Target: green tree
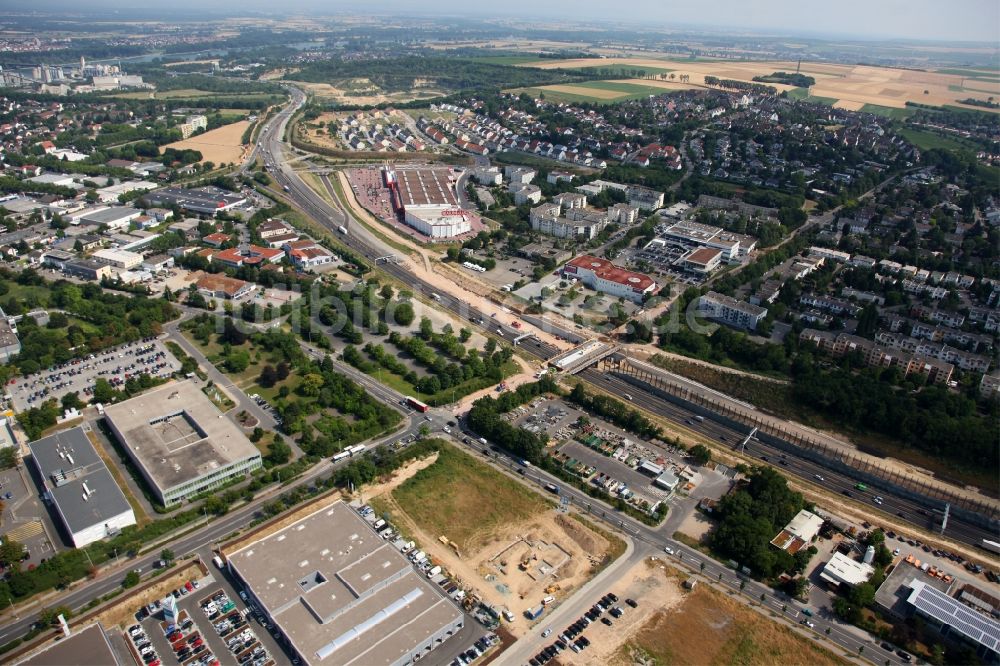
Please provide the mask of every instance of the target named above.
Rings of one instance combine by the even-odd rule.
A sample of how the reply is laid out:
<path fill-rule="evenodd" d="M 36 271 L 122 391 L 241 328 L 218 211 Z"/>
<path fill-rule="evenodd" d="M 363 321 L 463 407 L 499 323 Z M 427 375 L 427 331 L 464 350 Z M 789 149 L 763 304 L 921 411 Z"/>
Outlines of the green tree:
<path fill-rule="evenodd" d="M 701 444 L 697 444 L 690 449 L 688 453 L 696 463 L 703 466 L 710 462 L 711 458 L 711 451 L 705 446 Z"/>
<path fill-rule="evenodd" d="M 5 538 L 0 546 L 0 563 L 5 567 L 10 567 L 20 562 L 26 554 L 25 547 L 19 542 L 10 538 Z"/>
<path fill-rule="evenodd" d="M 290 446 L 281 439 L 277 439 L 270 445 L 267 458 L 269 462 L 275 465 L 281 465 L 290 461 L 292 456 L 292 450 Z"/>
<path fill-rule="evenodd" d="M 175 555 L 173 551 L 168 548 L 163 548 L 160 553 L 160 558 L 168 562 L 170 562 L 175 559 Z"/>
<path fill-rule="evenodd" d="M 118 394 L 107 379 L 99 377 L 95 381 L 95 385 L 92 403 L 108 404 L 114 402 Z"/>
<path fill-rule="evenodd" d="M 135 571 L 129 571 L 125 576 L 122 582 L 122 587 L 126 589 L 133 587 L 139 584 L 140 580 L 140 575 Z"/>

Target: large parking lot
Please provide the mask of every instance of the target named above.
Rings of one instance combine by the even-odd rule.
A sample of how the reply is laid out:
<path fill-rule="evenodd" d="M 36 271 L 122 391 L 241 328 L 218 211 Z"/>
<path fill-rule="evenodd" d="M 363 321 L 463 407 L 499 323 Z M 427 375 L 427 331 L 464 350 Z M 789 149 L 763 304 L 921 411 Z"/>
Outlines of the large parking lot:
<path fill-rule="evenodd" d="M 8 469 L 0 472 L 0 498 L 4 502 L 0 522 L 3 526 L 3 536 L 22 544 L 27 549 L 28 559 L 23 562 L 22 567 L 37 566 L 44 559 L 51 558 L 59 544 L 60 536 L 49 518 L 48 514 L 33 484 L 25 478 L 29 473 L 29 469 Z M 52 544 L 52 539 L 56 540 L 56 544 Z"/>
<path fill-rule="evenodd" d="M 167 619 L 163 602 L 157 601 L 137 611 L 136 622 L 125 631 L 126 642 L 138 662 L 150 666 L 209 666 L 222 664 L 244 666 L 273 666 L 290 662 L 288 658 L 267 631 L 268 627 L 255 617 L 227 583 L 209 576 L 199 581 L 193 580 L 171 592 L 178 614 L 174 620 Z"/>
<path fill-rule="evenodd" d="M 570 472 L 624 499 L 634 498 L 653 504 L 668 498 L 671 493 L 652 484 L 653 478 L 636 468 L 642 460 L 656 462 L 666 468 L 681 468 L 685 466 L 682 451 L 670 447 L 664 448 L 639 439 L 560 400 L 537 399 L 531 403 L 517 408 L 512 414 L 516 425 L 531 432 L 546 432 L 556 443 L 552 456 Z M 586 426 L 580 427 L 579 418 L 587 416 Z"/>
<path fill-rule="evenodd" d="M 87 402 L 92 396 L 97 378 L 101 377 L 107 380 L 114 386 L 120 386 L 131 377 L 143 374 L 167 377 L 180 369 L 180 364 L 166 348 L 161 340 L 152 337 L 64 363 L 23 378 L 15 379 L 6 387 L 16 412 L 20 412 L 32 407 L 36 407 L 50 399 L 60 400 L 66 394 L 77 392 L 82 401 Z"/>

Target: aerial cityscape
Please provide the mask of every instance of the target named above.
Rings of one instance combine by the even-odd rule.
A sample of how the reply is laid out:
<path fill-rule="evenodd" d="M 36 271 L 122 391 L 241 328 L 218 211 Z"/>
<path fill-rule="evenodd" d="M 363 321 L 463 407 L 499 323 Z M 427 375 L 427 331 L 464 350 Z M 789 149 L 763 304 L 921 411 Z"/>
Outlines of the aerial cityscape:
<path fill-rule="evenodd" d="M 320 3 L 176 2 L 169 6 L 13 0 L 0 16 L 0 583 L 0 663 L 30 666 L 559 666 L 1000 665 L 1000 4 L 981 0 L 941 3 L 650 2 L 509 2 L 493 8 L 448 0 Z"/>

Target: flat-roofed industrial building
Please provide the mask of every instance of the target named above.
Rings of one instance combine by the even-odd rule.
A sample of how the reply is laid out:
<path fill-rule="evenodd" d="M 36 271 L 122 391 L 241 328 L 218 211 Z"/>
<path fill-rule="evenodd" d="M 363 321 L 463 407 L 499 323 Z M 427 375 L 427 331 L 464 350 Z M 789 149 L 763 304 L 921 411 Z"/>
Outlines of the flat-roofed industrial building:
<path fill-rule="evenodd" d="M 244 476 L 261 467 L 262 463 L 260 452 L 234 423 L 222 414 L 205 393 L 191 380 L 164 385 L 139 396 L 105 408 L 105 417 L 111 429 L 140 471 L 159 501 L 165 506 L 170 506 L 201 493 L 221 487 L 236 477 Z"/>
<path fill-rule="evenodd" d="M 132 508 L 83 428 L 77 427 L 42 438 L 29 444 L 31 459 L 41 481 L 43 496 L 50 502 L 74 546 L 79 548 L 116 534 L 124 528 L 137 523 Z"/>
<path fill-rule="evenodd" d="M 379 537 L 369 525 L 345 503 L 337 501 L 244 546 L 227 556 L 229 569 L 247 587 L 253 601 L 265 612 L 304 664 L 347 666 L 394 666 L 415 663 L 460 630 L 464 624 L 464 613 L 411 565 L 393 545 Z"/>
<path fill-rule="evenodd" d="M 390 189 L 395 210 L 403 214 L 405 223 L 431 238 L 451 238 L 471 231 L 472 214 L 462 209 L 455 191 L 454 177 L 450 169 L 428 167 L 414 168 L 384 169 L 383 174 L 386 186 Z"/>

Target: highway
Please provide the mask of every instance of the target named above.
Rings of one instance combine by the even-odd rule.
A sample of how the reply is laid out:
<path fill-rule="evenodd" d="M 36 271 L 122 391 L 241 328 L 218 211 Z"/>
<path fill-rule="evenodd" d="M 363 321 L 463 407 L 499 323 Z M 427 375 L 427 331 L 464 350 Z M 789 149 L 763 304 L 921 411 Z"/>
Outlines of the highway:
<path fill-rule="evenodd" d="M 857 480 L 849 476 L 829 469 L 810 460 L 794 456 L 756 439 L 751 439 L 744 448 L 745 453 L 764 462 L 779 466 L 782 472 L 793 475 L 811 484 L 866 503 L 872 515 L 870 520 L 877 525 L 879 514 L 884 514 L 897 521 L 901 519 L 929 531 L 937 532 L 940 528 L 941 512 L 928 508 L 929 504 L 889 494 L 872 488 L 862 491 L 855 488 Z M 683 424 L 687 428 L 713 440 L 727 444 L 737 450 L 750 432 L 750 428 L 734 429 L 708 418 L 703 421 L 694 420 L 694 413 L 674 403 L 639 389 L 633 384 L 624 380 L 619 373 L 603 373 L 589 367 L 579 375 L 594 384 L 602 384 L 609 393 L 620 395 L 628 394 L 639 407 Z M 951 515 L 946 533 L 951 538 L 975 544 L 988 533 L 984 530 L 957 519 Z M 872 500 L 879 496 L 884 500 L 880 506 Z"/>
<path fill-rule="evenodd" d="M 292 111 L 280 113 L 262 132 L 260 141 L 265 159 L 269 157 L 276 166 L 272 175 L 295 205 L 336 234 L 338 240 L 371 260 L 393 253 L 342 209 L 332 206 L 281 162 L 284 128 Z M 866 502 L 871 508 L 925 529 L 935 530 L 934 519 L 924 504 L 892 494 L 889 490 L 862 493 L 853 489 L 858 480 L 831 472 L 813 462 L 767 447 L 759 442 L 754 442 L 750 450 L 753 455 L 807 481 Z M 605 390 L 612 388 L 619 394 L 630 393 L 637 405 L 679 423 L 689 420 L 697 426 L 688 426 L 714 440 L 734 445 L 744 439 L 747 432 L 734 430 L 707 418 L 702 424 L 693 420 L 694 413 L 622 381 L 609 384 L 603 372 L 590 368 L 578 374 L 582 379 Z M 437 293 L 436 306 L 443 308 L 466 320 L 510 341 L 522 334 L 519 330 L 446 293 Z M 995 538 L 996 534 L 951 515 L 945 536 L 976 546 L 985 538 Z M 427 295 L 436 293 L 436 288 L 402 266 L 391 262 L 380 264 L 378 268 L 417 292 Z M 543 361 L 556 356 L 561 350 L 535 338 L 529 338 L 520 344 L 522 351 Z M 880 492 L 883 499 L 883 505 L 876 505 L 871 501 Z M 551 328 L 556 335 L 567 336 L 567 331 Z M 341 225 L 348 229 L 346 236 L 337 230 Z M 546 320 L 532 317 L 544 326 L 549 326 Z M 820 482 L 816 475 L 822 476 L 826 481 Z M 302 103 L 301 97 L 293 105 Z"/>
<path fill-rule="evenodd" d="M 304 102 L 304 94 L 292 87 L 292 103 L 264 125 L 259 141 L 242 167 L 245 171 L 258 155 L 273 166 L 270 174 L 298 208 L 334 232 L 343 243 L 367 257 L 374 264 L 377 257 L 393 254 L 359 224 L 353 224 L 348 213 L 330 205 L 285 166 L 281 139 L 289 119 Z M 579 507 L 654 549 L 673 548 L 680 556 L 680 563 L 703 570 L 702 574 L 738 590 L 741 579 L 731 570 L 669 539 L 663 527 L 651 528 L 622 515 L 575 489 L 563 488 L 563 494 Z M 289 488 L 313 483 L 321 476 L 328 475 L 335 466 L 322 462 L 287 486 L 267 489 L 251 502 L 167 544 L 179 557 L 226 537 L 251 522 L 262 504 Z M 618 396 L 629 392 L 637 406 L 678 422 L 691 419 L 688 427 L 718 441 L 738 444 L 746 435 L 714 421 L 694 422 L 692 413 L 622 380 L 591 367 L 580 374 L 580 378 Z M 118 587 L 125 572 L 136 567 L 148 572 L 161 546 L 149 554 L 130 560 L 123 558 L 119 567 L 104 571 L 95 581 L 81 581 L 61 595 L 46 601 L 46 605 L 64 604 L 75 610 Z M 782 464 L 780 454 L 753 440 L 747 448 L 754 457 L 766 456 L 792 474 L 815 483 L 816 473 L 824 477 L 823 485 L 831 490 L 852 492 L 854 480 L 827 471 L 807 461 L 790 457 Z M 435 297 L 437 306 L 510 341 L 522 332 L 444 292 Z M 818 632 L 830 628 L 829 638 L 855 654 L 864 640 L 817 609 L 815 619 Z M 417 292 L 435 293 L 432 286 L 396 263 L 379 264 L 379 268 Z M 451 417 L 443 410 L 433 410 L 424 421 L 412 419 L 408 428 L 372 445 L 378 446 L 416 432 L 424 423 L 437 430 Z M 746 579 L 746 594 L 757 599 L 763 594 L 779 613 L 786 602 L 792 619 L 798 619 L 800 605 L 775 598 L 771 590 Z M 886 494 L 881 510 L 891 514 L 899 512 L 911 522 L 917 519 L 920 504 Z M 0 627 L 0 644 L 24 635 L 37 615 L 33 613 Z M 543 361 L 560 353 L 557 348 L 532 337 L 521 344 L 522 351 Z M 974 543 L 987 534 L 971 526 L 964 526 L 952 517 L 947 535 Z M 384 401 L 398 400 L 400 396 L 366 376 L 349 373 Z M 524 479 L 541 484 L 558 481 L 533 468 L 525 470 Z M 494 458 L 516 471 L 517 462 L 506 458 Z M 314 355 L 322 352 L 304 344 L 307 351 Z M 337 232 L 339 225 L 349 228 L 346 235 Z M 869 654 L 879 649 L 869 646 Z"/>

